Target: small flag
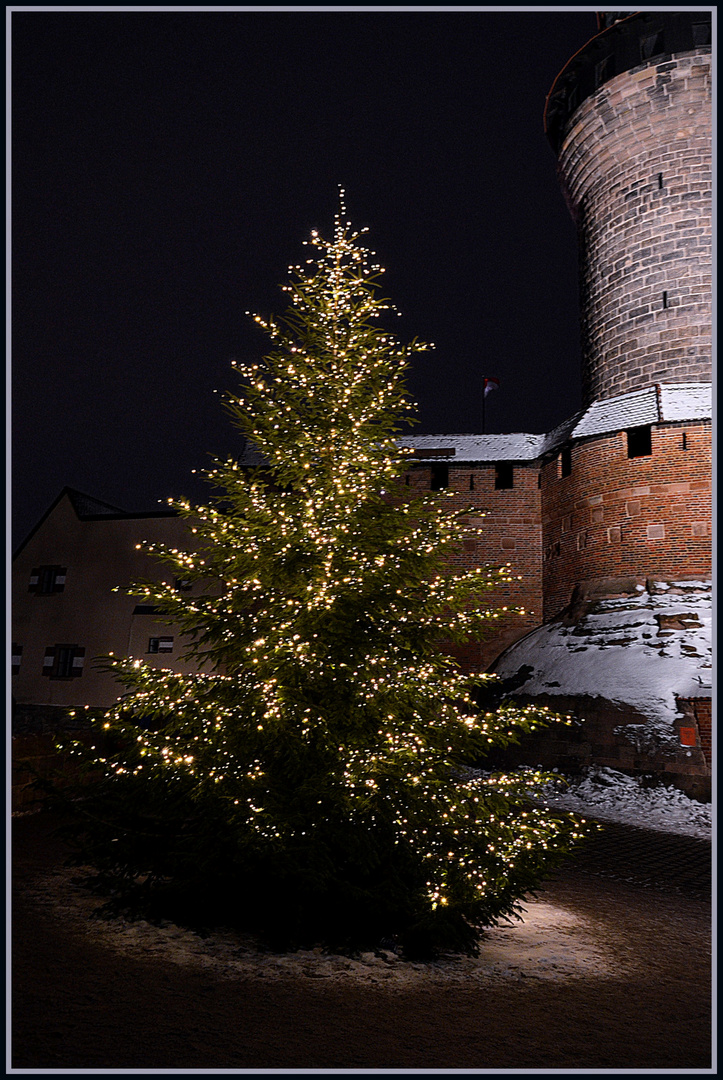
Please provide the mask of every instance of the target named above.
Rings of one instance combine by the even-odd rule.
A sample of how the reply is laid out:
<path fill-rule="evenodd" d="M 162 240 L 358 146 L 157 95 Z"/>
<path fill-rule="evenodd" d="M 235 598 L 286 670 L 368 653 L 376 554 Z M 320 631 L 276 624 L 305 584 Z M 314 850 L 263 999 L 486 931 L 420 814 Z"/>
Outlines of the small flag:
<path fill-rule="evenodd" d="M 499 389 L 500 384 L 499 379 L 492 377 L 484 377 L 484 396 L 486 397 L 491 391 Z"/>

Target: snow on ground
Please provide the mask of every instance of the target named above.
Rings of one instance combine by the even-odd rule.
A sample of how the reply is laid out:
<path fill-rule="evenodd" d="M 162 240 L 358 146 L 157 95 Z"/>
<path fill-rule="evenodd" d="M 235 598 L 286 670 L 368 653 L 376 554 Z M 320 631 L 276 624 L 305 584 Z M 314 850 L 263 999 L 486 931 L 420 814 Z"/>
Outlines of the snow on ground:
<path fill-rule="evenodd" d="M 551 807 L 568 810 L 604 821 L 617 822 L 674 834 L 710 839 L 712 830 L 712 806 L 691 799 L 678 789 L 660 784 L 646 787 L 641 777 L 632 777 L 607 767 L 592 766 L 585 769 L 581 778 L 571 781 L 564 791 L 555 791 L 552 785 L 544 790 L 544 802 Z"/>

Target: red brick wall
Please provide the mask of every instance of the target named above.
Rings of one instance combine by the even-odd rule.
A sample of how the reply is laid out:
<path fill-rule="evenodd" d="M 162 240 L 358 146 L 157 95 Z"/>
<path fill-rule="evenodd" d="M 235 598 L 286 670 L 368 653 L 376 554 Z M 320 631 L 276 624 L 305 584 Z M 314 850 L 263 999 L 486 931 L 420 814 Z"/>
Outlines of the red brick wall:
<path fill-rule="evenodd" d="M 514 467 L 512 489 L 495 490 L 495 464 L 455 464 L 449 461 L 449 495 L 439 492 L 452 508 L 473 507 L 468 519 L 470 532 L 462 548 L 450 561 L 455 568 L 464 569 L 487 565 L 498 567 L 508 564 L 515 580 L 480 596 L 480 606 L 495 609 L 506 606 L 524 607 L 525 614 L 497 618 L 491 623 L 489 634 L 482 643 L 450 649 L 469 669 L 484 671 L 503 649 L 542 622 L 542 558 L 541 543 L 539 471 L 538 466 L 523 464 Z M 408 474 L 411 490 L 430 491 L 431 467 L 422 464 L 411 467 Z M 470 491 L 470 478 L 475 488 Z"/>
<path fill-rule="evenodd" d="M 698 724 L 699 736 L 701 745 L 708 768 L 712 768 L 712 701 L 709 699 L 700 699 L 696 701 L 695 710 L 696 717 Z"/>
<path fill-rule="evenodd" d="M 569 603 L 574 586 L 578 582 L 610 577 L 711 578 L 711 507 L 712 496 L 711 423 L 701 422 L 652 426 L 652 455 L 628 459 L 626 433 L 589 438 L 572 446 L 572 475 L 560 477 L 559 459 L 548 462 L 542 469 L 542 503 L 544 618 L 546 622 Z M 683 432 L 687 448 L 683 449 Z"/>
<path fill-rule="evenodd" d="M 697 749 L 702 751 L 708 771 L 712 766 L 712 698 L 679 698 L 677 703 L 684 717 L 679 726 L 684 727 L 690 726 L 695 729 L 697 736 Z"/>
<path fill-rule="evenodd" d="M 610 80 L 582 103 L 572 116 L 560 152 L 559 169 L 568 202 L 578 223 L 580 242 L 580 287 L 583 358 L 583 405 L 657 382 L 711 381 L 711 155 L 711 56 L 691 51 L 634 68 Z"/>

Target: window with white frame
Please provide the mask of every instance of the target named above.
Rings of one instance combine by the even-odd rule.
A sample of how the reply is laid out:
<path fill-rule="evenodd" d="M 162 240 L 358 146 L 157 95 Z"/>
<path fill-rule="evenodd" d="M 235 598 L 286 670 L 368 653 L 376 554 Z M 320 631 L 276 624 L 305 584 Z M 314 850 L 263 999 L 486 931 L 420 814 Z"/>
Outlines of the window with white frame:
<path fill-rule="evenodd" d="M 82 676 L 84 667 L 85 648 L 74 644 L 57 644 L 46 649 L 43 665 L 43 674 L 53 679 L 70 679 Z"/>
<path fill-rule="evenodd" d="M 32 569 L 29 583 L 28 591 L 39 595 L 51 595 L 63 591 L 66 583 L 67 568 L 57 565 L 43 565 Z"/>
<path fill-rule="evenodd" d="M 169 653 L 173 652 L 173 636 L 149 637 L 148 654 Z"/>

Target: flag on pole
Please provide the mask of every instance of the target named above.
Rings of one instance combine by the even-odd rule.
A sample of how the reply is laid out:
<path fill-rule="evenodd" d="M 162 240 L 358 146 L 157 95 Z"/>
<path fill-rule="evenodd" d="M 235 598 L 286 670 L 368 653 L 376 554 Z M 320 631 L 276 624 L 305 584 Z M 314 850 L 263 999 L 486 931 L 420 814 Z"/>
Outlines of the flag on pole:
<path fill-rule="evenodd" d="M 494 377 L 484 377 L 484 396 L 486 397 L 491 391 L 499 389 L 500 384 L 498 379 Z"/>

